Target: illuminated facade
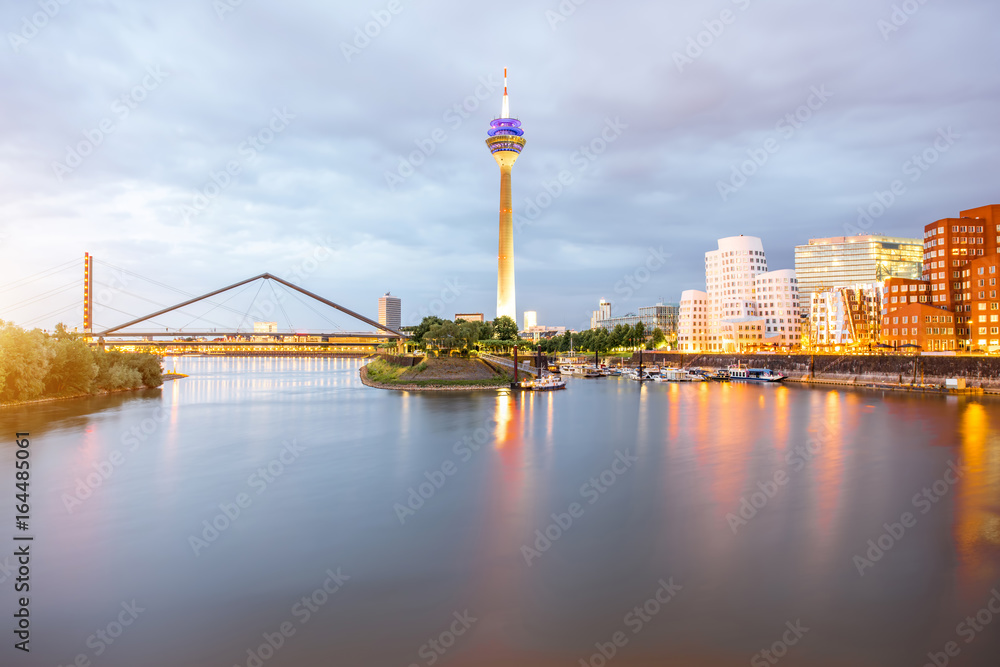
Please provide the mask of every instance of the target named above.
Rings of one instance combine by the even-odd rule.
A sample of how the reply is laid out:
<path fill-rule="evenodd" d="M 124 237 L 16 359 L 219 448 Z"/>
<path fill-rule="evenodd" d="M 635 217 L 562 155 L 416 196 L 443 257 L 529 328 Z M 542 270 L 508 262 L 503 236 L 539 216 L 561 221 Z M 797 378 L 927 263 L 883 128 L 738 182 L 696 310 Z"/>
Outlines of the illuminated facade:
<path fill-rule="evenodd" d="M 499 225 L 497 299 L 497 317 L 506 315 L 516 322 L 516 315 L 514 269 L 511 176 L 512 168 L 525 144 L 524 133 L 519 120 L 510 117 L 507 89 L 507 72 L 504 68 L 504 91 L 501 117 L 492 120 L 486 143 L 499 167 L 501 174 Z"/>
<path fill-rule="evenodd" d="M 802 292 L 804 309 L 809 307 L 810 299 L 813 293 L 833 288 L 882 282 L 891 277 L 899 277 L 920 280 L 922 268 L 923 250 L 920 239 L 891 237 L 879 235 L 856 235 L 858 236 L 810 239 L 807 245 L 795 246 L 795 270 Z"/>
<path fill-rule="evenodd" d="M 709 326 L 710 321 L 708 299 L 707 293 L 697 290 L 684 290 L 681 295 L 679 311 L 678 334 L 678 350 L 685 352 L 698 352 L 709 349 L 708 345 L 710 333 Z"/>
<path fill-rule="evenodd" d="M 955 314 L 955 332 L 957 349 L 995 349 L 1000 347 L 1000 334 L 995 326 L 991 326 L 990 311 L 998 309 L 995 272 L 1000 259 L 1000 205 L 990 205 L 960 212 L 960 218 L 947 218 L 925 226 L 924 241 L 924 267 L 923 278 L 930 283 L 931 305 L 948 310 Z"/>
<path fill-rule="evenodd" d="M 811 295 L 808 323 L 808 337 L 812 346 L 821 348 L 861 346 L 871 350 L 879 343 L 885 298 L 884 287 L 879 283 L 821 290 Z"/>
<path fill-rule="evenodd" d="M 800 301 L 799 286 L 795 271 L 790 269 L 769 271 L 761 238 L 741 235 L 718 239 L 718 249 L 705 253 L 706 292 L 687 291 L 682 294 L 678 326 L 678 346 L 685 352 L 732 352 L 767 346 L 797 347 L 801 344 Z"/>
<path fill-rule="evenodd" d="M 764 318 L 764 344 L 795 347 L 801 345 L 802 331 L 800 295 L 796 273 L 790 269 L 783 269 L 758 274 L 755 278 L 754 299 L 758 316 Z"/>

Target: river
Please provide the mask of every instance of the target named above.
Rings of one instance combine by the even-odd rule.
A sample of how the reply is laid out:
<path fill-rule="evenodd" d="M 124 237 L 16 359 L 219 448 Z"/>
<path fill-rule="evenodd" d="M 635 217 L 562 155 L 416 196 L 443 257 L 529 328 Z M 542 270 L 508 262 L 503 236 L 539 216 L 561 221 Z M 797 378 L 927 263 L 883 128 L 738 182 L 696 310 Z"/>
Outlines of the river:
<path fill-rule="evenodd" d="M 198 666 L 623 665 L 925 665 L 935 653 L 953 665 L 995 665 L 1000 648 L 1000 584 L 1000 401 L 986 397 L 949 397 L 738 384 L 641 384 L 617 378 L 569 379 L 567 391 L 534 395 L 491 392 L 400 393 L 367 388 L 358 381 L 359 359 L 176 359 L 166 363 L 191 376 L 153 390 L 31 405 L 1 410 L 0 487 L 8 497 L 0 506 L 0 540 L 13 545 L 15 432 L 31 432 L 31 654 L 13 651 L 14 547 L 0 551 L 4 665 Z"/>

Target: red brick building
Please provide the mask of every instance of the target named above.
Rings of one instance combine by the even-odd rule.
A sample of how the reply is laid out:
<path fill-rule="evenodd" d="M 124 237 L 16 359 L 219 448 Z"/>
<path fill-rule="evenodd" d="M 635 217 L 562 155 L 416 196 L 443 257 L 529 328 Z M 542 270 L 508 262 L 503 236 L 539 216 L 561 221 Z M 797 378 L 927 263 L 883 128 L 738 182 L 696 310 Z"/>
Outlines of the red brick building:
<path fill-rule="evenodd" d="M 969 285 L 968 310 L 968 349 L 990 351 L 1000 349 L 1000 300 L 997 295 L 998 291 L 997 280 L 1000 275 L 1000 256 L 995 255 L 979 258 L 969 262 L 968 268 L 963 272 L 969 274 L 963 278 Z"/>
<path fill-rule="evenodd" d="M 957 343 L 954 349 L 974 349 L 990 343 L 989 307 L 989 266 L 996 267 L 1000 262 L 997 250 L 1000 243 L 1000 205 L 990 205 L 960 212 L 961 218 L 947 218 L 925 226 L 923 276 L 930 285 L 930 305 L 944 308 L 954 314 L 954 326 Z M 974 304 L 977 310 L 980 303 L 985 303 L 985 314 L 973 309 Z M 985 268 L 982 276 L 978 275 L 978 268 Z M 981 278 L 984 282 L 982 290 L 978 283 Z M 981 314 L 986 316 L 986 321 L 980 321 Z M 973 277 L 973 261 L 977 275 Z M 981 300 L 978 292 L 983 292 L 984 296 Z"/>
<path fill-rule="evenodd" d="M 956 320 L 957 315 L 944 309 L 917 302 L 899 306 L 883 316 L 881 342 L 894 348 L 898 349 L 905 345 L 918 345 L 921 351 L 948 351 L 957 349 Z"/>
<path fill-rule="evenodd" d="M 927 281 L 902 278 L 888 278 L 885 282 L 883 305 L 883 312 L 889 312 L 909 303 L 922 303 L 927 304 L 931 303 L 931 284 Z"/>

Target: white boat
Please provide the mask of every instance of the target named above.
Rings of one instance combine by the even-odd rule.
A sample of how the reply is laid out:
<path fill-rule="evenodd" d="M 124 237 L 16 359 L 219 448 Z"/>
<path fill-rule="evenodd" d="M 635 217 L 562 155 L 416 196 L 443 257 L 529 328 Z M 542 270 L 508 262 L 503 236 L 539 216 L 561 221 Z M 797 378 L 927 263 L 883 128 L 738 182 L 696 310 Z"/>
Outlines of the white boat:
<path fill-rule="evenodd" d="M 639 381 L 654 381 L 659 375 L 658 371 L 651 372 L 643 369 L 641 375 L 637 369 L 628 375 L 628 379 Z"/>
<path fill-rule="evenodd" d="M 549 375 L 541 378 L 523 381 L 518 384 L 522 390 L 537 391 L 552 391 L 566 388 L 565 382 L 555 375 Z"/>
<path fill-rule="evenodd" d="M 741 364 L 732 365 L 728 367 L 730 381 L 754 382 L 763 383 L 780 382 L 784 380 L 785 376 L 780 373 L 775 373 L 769 369 L 765 368 L 749 368 Z"/>
<path fill-rule="evenodd" d="M 688 372 L 682 369 L 674 368 L 665 368 L 660 370 L 659 374 L 653 378 L 654 380 L 662 382 L 686 382 L 691 381 Z"/>

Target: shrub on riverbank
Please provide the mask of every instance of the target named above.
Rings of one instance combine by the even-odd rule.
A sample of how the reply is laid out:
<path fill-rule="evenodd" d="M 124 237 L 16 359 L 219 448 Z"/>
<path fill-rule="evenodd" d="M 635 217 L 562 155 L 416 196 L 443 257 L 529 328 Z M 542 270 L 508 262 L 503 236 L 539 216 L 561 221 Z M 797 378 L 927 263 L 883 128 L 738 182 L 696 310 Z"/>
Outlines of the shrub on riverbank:
<path fill-rule="evenodd" d="M 117 352 L 103 352 L 91 348 L 79 335 L 68 332 L 62 324 L 58 325 L 55 334 L 49 336 L 37 329 L 31 331 L 0 321 L 0 403 L 11 403 L 142 387 L 159 387 L 162 383 L 162 371 L 159 358 L 149 354 L 125 354 Z"/>

